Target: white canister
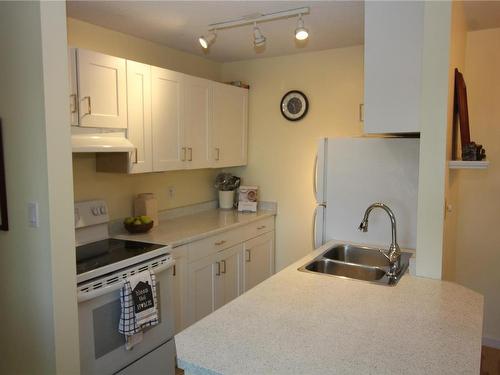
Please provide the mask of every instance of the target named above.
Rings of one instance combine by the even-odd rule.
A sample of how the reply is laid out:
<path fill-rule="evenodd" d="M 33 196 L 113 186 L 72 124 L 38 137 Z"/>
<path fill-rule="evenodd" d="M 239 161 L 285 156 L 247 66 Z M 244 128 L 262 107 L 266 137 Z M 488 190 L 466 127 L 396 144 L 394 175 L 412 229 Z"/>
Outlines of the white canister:
<path fill-rule="evenodd" d="M 219 208 L 224 209 L 231 209 L 233 208 L 235 191 L 234 190 L 228 191 L 223 191 L 219 190 Z"/>
<path fill-rule="evenodd" d="M 136 199 L 134 201 L 134 216 L 142 216 L 144 215 L 150 217 L 154 222 L 154 226 L 159 225 L 158 210 L 158 205 L 157 200 L 153 193 L 142 193 L 137 195 Z"/>

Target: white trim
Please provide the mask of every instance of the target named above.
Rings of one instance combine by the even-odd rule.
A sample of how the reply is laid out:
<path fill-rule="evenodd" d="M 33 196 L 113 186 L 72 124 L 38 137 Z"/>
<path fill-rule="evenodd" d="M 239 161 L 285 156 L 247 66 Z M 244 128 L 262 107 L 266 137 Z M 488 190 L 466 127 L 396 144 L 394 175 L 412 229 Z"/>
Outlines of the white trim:
<path fill-rule="evenodd" d="M 485 160 L 481 161 L 471 161 L 453 160 L 449 160 L 448 163 L 449 169 L 484 169 L 488 168 L 489 164 L 489 161 Z"/>
<path fill-rule="evenodd" d="M 493 338 L 487 337 L 483 337 L 482 340 L 482 345 L 498 349 L 500 349 L 500 339 Z"/>

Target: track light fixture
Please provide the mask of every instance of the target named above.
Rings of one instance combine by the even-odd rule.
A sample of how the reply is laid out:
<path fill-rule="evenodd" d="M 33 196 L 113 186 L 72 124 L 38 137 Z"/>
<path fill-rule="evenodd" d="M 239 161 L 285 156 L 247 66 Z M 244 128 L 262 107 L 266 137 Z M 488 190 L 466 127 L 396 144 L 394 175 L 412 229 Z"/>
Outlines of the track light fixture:
<path fill-rule="evenodd" d="M 302 15 L 309 14 L 309 7 L 302 7 L 304 8 L 299 8 L 281 11 L 265 14 L 253 14 L 231 20 L 214 23 L 208 25 L 209 34 L 205 36 L 200 36 L 198 40 L 203 49 L 207 49 L 216 40 L 216 30 L 238 27 L 253 24 L 253 29 L 254 47 L 260 47 L 264 46 L 266 42 L 266 38 L 262 33 L 260 29 L 257 25 L 258 22 L 270 21 L 298 16 L 297 26 L 295 30 L 295 38 L 301 41 L 307 39 L 309 34 L 307 29 L 304 26 Z"/>
<path fill-rule="evenodd" d="M 212 31 L 207 35 L 205 36 L 200 36 L 198 40 L 203 49 L 206 49 L 215 41 L 216 37 L 216 31 L 215 29 Z"/>
<path fill-rule="evenodd" d="M 254 46 L 257 47 L 261 47 L 265 45 L 266 39 L 264 35 L 262 33 L 256 22 L 254 22 L 253 35 L 254 33 Z"/>
<path fill-rule="evenodd" d="M 297 24 L 297 28 L 295 30 L 295 37 L 296 39 L 301 41 L 307 39 L 308 37 L 308 31 L 304 26 L 304 22 L 302 18 L 302 13 L 299 17 Z"/>

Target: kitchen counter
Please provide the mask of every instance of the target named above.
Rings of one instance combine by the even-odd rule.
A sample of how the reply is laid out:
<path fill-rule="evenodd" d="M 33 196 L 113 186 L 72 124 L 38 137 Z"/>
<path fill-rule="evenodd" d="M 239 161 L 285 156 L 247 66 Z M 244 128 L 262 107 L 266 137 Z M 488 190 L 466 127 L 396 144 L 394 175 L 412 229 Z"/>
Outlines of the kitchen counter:
<path fill-rule="evenodd" d="M 122 224 L 118 223 L 119 232 L 114 232 L 112 237 L 117 238 L 169 245 L 174 247 L 220 233 L 252 222 L 257 220 L 276 215 L 275 211 L 259 209 L 256 213 L 244 212 L 239 212 L 235 210 L 223 210 L 215 208 L 205 210 L 190 214 L 183 215 L 179 217 L 163 220 L 160 219 L 160 224 L 144 234 L 128 234 L 123 228 Z"/>
<path fill-rule="evenodd" d="M 405 275 L 394 288 L 358 281 L 302 272 L 298 268 L 331 246 L 330 242 L 257 286 L 175 336 L 179 366 L 188 374 L 424 374 L 479 374 L 480 364 L 483 307 L 483 296 L 454 283 Z"/>

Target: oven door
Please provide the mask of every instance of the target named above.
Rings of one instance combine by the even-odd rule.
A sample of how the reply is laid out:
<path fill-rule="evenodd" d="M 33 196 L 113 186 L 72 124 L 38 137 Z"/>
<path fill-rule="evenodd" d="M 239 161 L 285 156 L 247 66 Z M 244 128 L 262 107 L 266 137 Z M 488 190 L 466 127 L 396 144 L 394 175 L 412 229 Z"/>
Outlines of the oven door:
<path fill-rule="evenodd" d="M 79 324 L 80 346 L 81 374 L 114 374 L 169 341 L 174 336 L 172 266 L 162 270 L 155 270 L 159 316 L 159 324 L 145 329 L 142 341 L 129 350 L 125 350 L 125 336 L 118 332 L 118 328 L 121 309 L 119 287 L 107 292 L 103 290 L 102 294 L 97 293 L 95 297 L 79 303 Z M 165 358 L 165 362 L 172 360 Z"/>

